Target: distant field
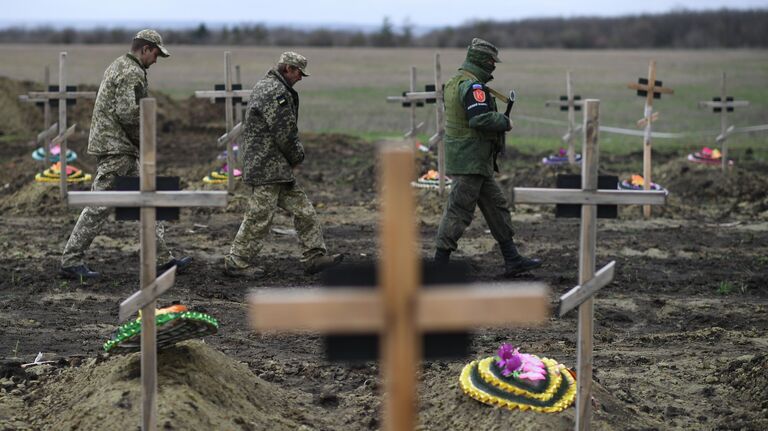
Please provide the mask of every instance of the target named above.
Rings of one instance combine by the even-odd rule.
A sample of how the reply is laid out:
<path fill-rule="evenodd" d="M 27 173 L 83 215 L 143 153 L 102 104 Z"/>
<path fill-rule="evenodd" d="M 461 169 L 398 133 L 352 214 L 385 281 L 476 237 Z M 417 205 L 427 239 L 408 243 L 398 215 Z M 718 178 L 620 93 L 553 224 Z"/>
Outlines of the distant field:
<path fill-rule="evenodd" d="M 626 84 L 646 75 L 649 59 L 657 59 L 659 77 L 665 85 L 675 89 L 675 94 L 655 102 L 661 117 L 654 130 L 676 132 L 719 129 L 719 117 L 697 106 L 697 102 L 719 94 L 720 72 L 726 70 L 729 80 L 729 94 L 739 99 L 750 99 L 752 106 L 738 110 L 732 120 L 739 126 L 768 124 L 768 50 L 708 51 L 627 51 L 504 50 L 492 85 L 503 92 L 513 87 L 519 96 L 515 108 L 516 114 L 564 120 L 566 115 L 555 108 L 544 108 L 544 100 L 556 98 L 565 91 L 565 70 L 572 69 L 576 94 L 601 100 L 601 124 L 631 129 L 643 113 L 643 100 L 626 88 Z M 297 86 L 302 98 L 301 128 L 308 131 L 335 131 L 370 136 L 397 133 L 408 126 L 408 111 L 385 101 L 386 95 L 397 95 L 408 87 L 410 65 L 417 65 L 419 87 L 432 81 L 434 49 L 295 48 L 308 57 L 311 76 Z M 0 75 L 42 82 L 44 65 L 50 65 L 56 81 L 58 51 L 68 51 L 68 74 L 70 83 L 98 84 L 104 69 L 112 60 L 126 50 L 126 46 L 104 45 L 92 46 L 0 45 Z M 223 82 L 223 47 L 171 46 L 171 59 L 161 59 L 149 72 L 150 86 L 181 99 L 191 96 L 195 89 L 212 89 L 214 83 Z M 278 57 L 283 48 L 232 47 L 233 64 L 240 64 L 245 88 L 250 88 Z M 563 127 L 528 122 L 521 119 L 516 122 L 515 143 L 529 149 L 557 146 Z M 604 150 L 618 152 L 639 151 L 642 139 L 605 134 L 601 137 Z M 730 140 L 735 152 L 752 146 L 760 155 L 768 154 L 768 133 L 749 136 L 741 135 Z M 447 78 L 463 60 L 464 50 L 441 49 L 443 75 Z M 708 143 L 708 137 L 682 140 L 656 140 L 656 148 L 697 147 Z M 435 127 L 433 105 L 420 109 L 420 118 L 431 129 Z"/>

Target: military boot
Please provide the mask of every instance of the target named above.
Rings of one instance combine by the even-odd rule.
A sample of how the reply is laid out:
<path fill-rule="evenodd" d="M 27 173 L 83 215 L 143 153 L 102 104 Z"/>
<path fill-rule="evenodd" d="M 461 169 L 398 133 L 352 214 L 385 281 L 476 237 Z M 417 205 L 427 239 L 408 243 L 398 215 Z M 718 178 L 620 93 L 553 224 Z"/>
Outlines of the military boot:
<path fill-rule="evenodd" d="M 341 263 L 344 257 L 344 254 L 335 254 L 333 255 L 323 255 L 313 258 L 306 263 L 304 271 L 305 275 L 310 275 L 318 273 L 327 269 L 335 266 Z"/>
<path fill-rule="evenodd" d="M 540 267 L 542 263 L 541 259 L 534 258 L 530 259 L 520 255 L 514 242 L 510 240 L 510 241 L 503 243 L 499 243 L 504 260 L 504 277 L 511 277 L 524 272 Z"/>
<path fill-rule="evenodd" d="M 252 279 L 263 277 L 265 273 L 264 269 L 255 265 L 239 265 L 228 257 L 225 257 L 224 262 L 224 272 L 227 276 L 239 278 L 254 278 Z"/>
<path fill-rule="evenodd" d="M 174 266 L 178 267 L 177 268 L 177 273 L 182 271 L 182 270 L 190 265 L 193 259 L 191 256 L 185 256 L 178 259 L 174 258 L 171 259 L 167 262 L 161 265 L 157 266 L 157 273 L 161 274 L 168 270 Z"/>
<path fill-rule="evenodd" d="M 449 263 L 450 255 L 452 250 L 437 248 L 436 249 L 434 257 L 434 262 L 438 264 L 444 265 Z"/>
<path fill-rule="evenodd" d="M 85 264 L 81 265 L 66 267 L 61 267 L 58 274 L 62 277 L 70 279 L 91 279 L 100 277 L 100 273 L 90 270 Z"/>

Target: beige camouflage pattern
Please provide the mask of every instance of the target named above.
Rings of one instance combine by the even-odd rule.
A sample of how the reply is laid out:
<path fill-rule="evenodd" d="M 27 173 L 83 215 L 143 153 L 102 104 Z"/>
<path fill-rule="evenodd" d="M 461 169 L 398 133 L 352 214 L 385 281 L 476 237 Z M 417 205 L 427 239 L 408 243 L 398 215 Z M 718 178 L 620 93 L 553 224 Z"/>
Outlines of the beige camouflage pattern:
<path fill-rule="evenodd" d="M 310 74 L 306 72 L 308 62 L 307 58 L 300 54 L 290 51 L 288 51 L 281 54 L 278 64 L 282 63 L 283 64 L 294 66 L 300 70 L 303 76 L 310 76 Z"/>
<path fill-rule="evenodd" d="M 146 70 L 134 56 L 129 53 L 118 58 L 106 69 L 98 91 L 93 113 L 89 138 L 88 153 L 95 156 L 116 155 L 129 155 L 139 158 L 140 131 L 139 100 L 148 96 L 148 84 Z"/>
<path fill-rule="evenodd" d="M 84 264 L 83 258 L 95 237 L 99 234 L 110 212 L 110 207 L 86 207 L 82 211 L 65 247 L 61 261 L 61 266 L 65 268 Z M 91 191 L 105 191 L 114 189 L 114 181 L 117 176 L 139 176 L 139 166 L 138 159 L 132 156 L 120 155 L 99 157 L 96 175 L 92 185 Z M 173 258 L 164 240 L 165 227 L 161 222 L 156 225 L 157 247 L 157 264 L 161 265 Z"/>
<path fill-rule="evenodd" d="M 150 29 L 145 29 L 138 32 L 134 38 L 135 39 L 141 39 L 152 43 L 158 47 L 161 53 L 160 55 L 163 57 L 169 57 L 170 54 L 166 47 L 164 47 L 163 43 L 162 38 L 158 32 L 154 30 Z"/>
<path fill-rule="evenodd" d="M 253 192 L 249 199 L 248 208 L 232 245 L 229 253 L 225 258 L 225 265 L 231 268 L 246 268 L 252 265 L 256 265 L 255 259 L 262 248 L 264 239 L 267 235 L 276 210 L 280 208 L 291 214 L 293 218 L 293 222 L 303 252 L 301 262 L 306 263 L 319 256 L 324 256 L 327 252 L 322 233 L 322 228 L 314 208 L 302 188 L 295 183 L 285 183 L 253 187 Z"/>
<path fill-rule="evenodd" d="M 299 99 L 298 95 L 275 69 L 268 72 L 254 87 L 247 109 L 243 142 L 243 171 L 244 181 L 251 186 L 294 182 L 293 168 L 304 160 L 304 149 L 299 139 L 297 123 L 298 119 Z"/>

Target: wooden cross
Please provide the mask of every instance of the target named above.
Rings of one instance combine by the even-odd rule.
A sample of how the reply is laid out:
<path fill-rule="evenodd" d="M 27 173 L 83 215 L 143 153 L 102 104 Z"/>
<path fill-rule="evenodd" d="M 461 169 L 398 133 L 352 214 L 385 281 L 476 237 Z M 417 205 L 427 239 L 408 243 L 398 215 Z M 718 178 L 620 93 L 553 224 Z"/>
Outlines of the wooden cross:
<path fill-rule="evenodd" d="M 579 260 L 579 282 L 581 286 L 572 294 L 573 298 L 564 297 L 561 311 L 566 312 L 578 304 L 579 309 L 578 332 L 577 411 L 576 430 L 589 430 L 591 417 L 592 353 L 594 306 L 592 296 L 595 291 L 607 283 L 607 279 L 612 277 L 613 266 L 599 274 L 595 274 L 597 213 L 597 205 L 614 204 L 630 204 L 661 205 L 665 203 L 667 193 L 663 191 L 597 190 L 598 168 L 599 100 L 588 99 L 584 101 L 585 112 L 583 125 L 584 139 L 582 151 L 582 189 L 514 188 L 514 202 L 525 204 L 581 204 L 581 218 Z"/>
<path fill-rule="evenodd" d="M 249 296 L 251 325 L 258 331 L 290 331 L 305 330 L 345 334 L 380 333 L 381 370 L 385 393 L 383 429 L 391 431 L 414 430 L 417 423 L 416 373 L 422 356 L 421 333 L 428 331 L 456 331 L 472 327 L 505 326 L 512 324 L 532 324 L 544 321 L 548 314 L 548 288 L 540 283 L 521 283 L 461 288 L 457 285 L 418 290 L 421 278 L 417 253 L 417 234 L 413 193 L 408 180 L 414 169 L 414 158 L 412 148 L 390 148 L 382 149 L 382 206 L 382 222 L 380 231 L 381 259 L 378 269 L 379 289 L 305 289 L 290 291 L 271 289 L 258 291 Z"/>
<path fill-rule="evenodd" d="M 643 173 L 644 183 L 643 187 L 646 192 L 650 189 L 652 178 L 652 143 L 651 139 L 652 129 L 652 123 L 658 119 L 658 113 L 653 113 L 653 99 L 660 99 L 662 94 L 674 94 L 674 90 L 662 86 L 662 82 L 656 80 L 656 60 L 651 60 L 649 66 L 648 78 L 639 78 L 638 83 L 632 83 L 628 84 L 628 88 L 636 90 L 638 96 L 645 97 L 646 99 L 643 118 L 638 121 L 638 126 L 644 128 L 644 142 Z M 643 205 L 643 213 L 645 218 L 649 218 L 651 214 L 651 207 L 648 205 Z"/>
<path fill-rule="evenodd" d="M 567 153 L 569 164 L 576 164 L 575 153 L 575 148 L 574 143 L 576 135 L 579 129 L 576 125 L 575 118 L 575 112 L 581 110 L 583 103 L 580 95 L 574 95 L 570 69 L 566 73 L 566 95 L 562 96 L 556 101 L 546 101 L 545 106 L 555 106 L 559 107 L 561 111 L 567 111 L 568 115 L 568 131 L 562 138 L 563 142 L 567 145 Z"/>
<path fill-rule="evenodd" d="M 247 105 L 247 100 L 242 99 L 240 103 L 235 103 L 234 120 L 235 124 L 242 122 L 243 118 L 244 110 Z M 235 74 L 234 85 L 242 89 L 241 72 L 241 68 L 239 64 L 235 66 Z"/>
<path fill-rule="evenodd" d="M 152 98 L 145 98 L 140 101 L 141 152 L 140 157 L 140 192 L 113 191 L 71 192 L 68 196 L 69 205 L 78 206 L 140 207 L 140 291 L 123 302 L 120 307 L 120 321 L 125 320 L 137 310 L 141 310 L 142 430 L 147 431 L 155 430 L 157 423 L 157 373 L 156 322 L 155 318 L 156 298 L 172 285 L 175 277 L 175 266 L 156 279 L 156 247 L 155 228 L 157 207 L 190 207 L 195 206 L 218 207 L 226 206 L 228 192 L 156 191 L 156 101 Z"/>
<path fill-rule="evenodd" d="M 727 125 L 727 112 L 733 112 L 736 107 L 745 107 L 749 105 L 749 101 L 735 100 L 731 97 L 727 96 L 726 87 L 726 74 L 723 70 L 722 75 L 720 97 L 714 97 L 712 101 L 707 101 L 699 102 L 700 107 L 711 107 L 715 113 L 720 113 L 721 133 L 716 139 L 716 143 L 721 146 L 722 164 L 722 169 L 723 173 L 727 173 L 728 159 L 728 150 L 726 142 L 729 135 L 734 131 L 735 127 Z"/>
<path fill-rule="evenodd" d="M 34 103 L 43 106 L 43 126 L 44 132 L 41 132 L 38 136 L 37 142 L 43 147 L 44 151 L 43 168 L 47 168 L 47 164 L 51 163 L 50 158 L 50 141 L 55 134 L 59 123 L 54 123 L 55 127 L 51 127 L 53 130 L 52 134 L 49 128 L 51 120 L 51 107 L 47 99 L 41 98 L 32 98 L 28 95 L 20 95 L 19 100 L 23 102 Z M 48 91 L 50 86 L 50 67 L 45 65 L 44 74 L 44 91 Z"/>
<path fill-rule="evenodd" d="M 48 104 L 53 100 L 57 100 L 59 112 L 58 123 L 59 136 L 63 136 L 67 129 L 67 101 L 79 99 L 95 99 L 97 93 L 92 91 L 67 91 L 66 78 L 66 62 L 67 52 L 60 52 L 59 59 L 59 82 L 58 91 L 28 92 L 29 99 L 45 100 Z M 67 191 L 67 162 L 66 158 L 67 148 L 67 139 L 63 138 L 60 142 L 60 160 L 61 164 L 60 187 L 60 193 L 62 201 L 66 201 Z M 46 150 L 46 158 L 49 154 Z"/>
<path fill-rule="evenodd" d="M 225 79 L 224 90 L 202 91 L 195 91 L 195 97 L 200 98 L 206 98 L 223 99 L 225 107 L 225 130 L 227 134 L 233 129 L 234 125 L 233 109 L 234 99 L 238 98 L 242 100 L 246 100 L 251 96 L 252 90 L 233 90 L 233 82 L 231 72 L 231 51 L 224 51 L 225 59 L 224 63 L 225 67 Z M 235 161 L 233 147 L 234 139 L 227 141 L 227 164 L 228 168 L 227 189 L 230 193 L 234 191 L 235 179 L 234 175 Z"/>
<path fill-rule="evenodd" d="M 425 103 L 436 103 L 436 133 L 429 138 L 428 143 L 431 146 L 437 143 L 438 147 L 438 171 L 439 175 L 438 188 L 440 195 L 443 195 L 445 191 L 445 146 L 444 142 L 445 130 L 444 117 L 445 109 L 443 84 L 441 74 L 440 54 L 435 52 L 434 61 L 434 85 L 428 85 L 426 91 L 422 92 L 415 91 L 416 83 L 416 68 L 411 66 L 411 74 L 410 91 L 404 92 L 402 96 L 388 96 L 386 100 L 390 103 L 401 103 L 403 107 L 411 107 L 411 128 L 405 135 L 406 139 L 415 136 L 417 130 L 423 126 L 423 123 L 417 125 L 415 115 L 417 106 L 421 106 Z"/>

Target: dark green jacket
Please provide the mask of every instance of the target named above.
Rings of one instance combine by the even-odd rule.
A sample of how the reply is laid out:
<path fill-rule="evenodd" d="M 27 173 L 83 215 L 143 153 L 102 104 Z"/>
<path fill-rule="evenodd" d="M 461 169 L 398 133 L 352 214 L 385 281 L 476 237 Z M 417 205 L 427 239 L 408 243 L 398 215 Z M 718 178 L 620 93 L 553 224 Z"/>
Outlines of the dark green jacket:
<path fill-rule="evenodd" d="M 502 113 L 497 112 L 495 99 L 489 92 L 485 91 L 485 97 L 490 109 L 488 112 L 468 118 L 468 112 L 466 102 L 467 96 L 475 84 L 483 85 L 492 79 L 491 75 L 469 62 L 464 62 L 456 75 L 451 78 L 445 86 L 446 132 L 445 136 L 446 152 L 446 171 L 447 175 L 466 174 L 475 174 L 491 177 L 494 171 L 493 161 L 495 153 L 499 150 L 502 134 L 508 130 L 508 121 Z"/>
<path fill-rule="evenodd" d="M 304 156 L 303 147 L 299 139 L 297 126 L 299 105 L 299 96 L 277 71 L 273 69 L 268 72 L 265 77 L 256 83 L 248 106 L 244 125 L 243 164 L 244 182 L 253 186 L 278 183 L 293 182 L 294 178 L 292 168 L 303 162 Z"/>

